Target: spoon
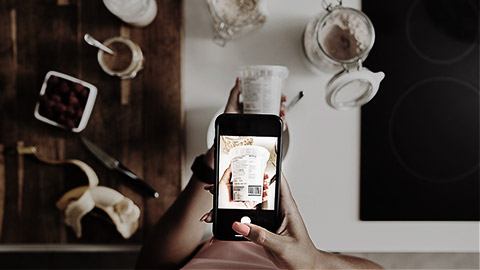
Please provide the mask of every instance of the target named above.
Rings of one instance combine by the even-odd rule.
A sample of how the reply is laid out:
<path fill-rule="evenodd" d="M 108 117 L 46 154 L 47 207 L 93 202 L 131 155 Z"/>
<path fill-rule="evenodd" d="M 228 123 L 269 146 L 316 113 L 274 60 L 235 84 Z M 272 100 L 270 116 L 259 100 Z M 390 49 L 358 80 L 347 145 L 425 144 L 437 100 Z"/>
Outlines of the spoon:
<path fill-rule="evenodd" d="M 293 106 L 297 104 L 300 99 L 304 96 L 304 92 L 302 91 L 300 91 L 290 103 L 286 106 L 286 110 L 289 111 Z"/>
<path fill-rule="evenodd" d="M 84 35 L 84 40 L 90 45 L 98 48 L 107 53 L 112 54 L 110 55 L 115 55 L 114 51 L 109 48 L 101 43 L 90 35 L 88 33 Z"/>

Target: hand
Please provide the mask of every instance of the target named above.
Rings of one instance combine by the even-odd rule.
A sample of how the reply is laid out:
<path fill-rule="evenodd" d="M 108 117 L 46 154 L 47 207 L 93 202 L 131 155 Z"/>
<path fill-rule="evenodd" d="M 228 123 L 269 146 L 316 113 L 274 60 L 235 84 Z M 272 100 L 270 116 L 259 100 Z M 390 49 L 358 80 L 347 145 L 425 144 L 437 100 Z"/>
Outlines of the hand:
<path fill-rule="evenodd" d="M 252 209 L 256 207 L 256 203 L 247 201 L 243 202 L 233 202 L 232 185 L 230 181 L 232 174 L 230 165 L 225 171 L 219 183 L 219 194 L 228 194 L 228 197 L 223 196 L 219 196 L 219 199 L 223 199 L 225 201 L 221 202 L 219 201 L 219 205 L 222 204 L 229 204 L 233 208 L 241 208 Z M 262 200 L 264 203 L 268 198 L 268 193 L 269 185 L 268 180 L 269 176 L 265 172 L 264 177 L 264 187 L 263 191 Z M 213 220 L 213 210 L 211 210 L 204 214 L 200 219 L 201 222 L 211 223 Z M 209 191 L 212 194 L 214 194 L 214 184 L 204 185 L 204 189 Z"/>
<path fill-rule="evenodd" d="M 281 182 L 280 209 L 281 207 L 282 222 L 275 234 L 259 226 L 252 224 L 245 224 L 238 222 L 234 222 L 232 229 L 251 241 L 259 245 L 263 246 L 270 258 L 278 267 L 283 268 L 306 269 L 315 268 L 320 253 L 316 248 L 310 238 L 295 202 L 291 194 L 290 189 L 284 176 Z"/>
<path fill-rule="evenodd" d="M 243 113 L 243 104 L 240 102 L 239 98 L 241 93 L 241 89 L 239 79 L 237 76 L 234 87 L 231 89 L 230 93 L 225 109 L 224 113 L 236 113 L 238 114 Z"/>
<path fill-rule="evenodd" d="M 231 89 L 230 93 L 225 109 L 224 113 L 243 113 L 243 105 L 240 101 L 239 98 L 242 91 L 240 85 L 239 78 L 236 78 L 235 84 L 233 88 Z M 286 127 L 286 121 L 285 117 L 287 112 L 285 104 L 287 100 L 287 98 L 282 92 L 281 99 L 281 106 L 279 115 L 282 119 L 284 123 L 284 130 Z"/>
<path fill-rule="evenodd" d="M 225 171 L 222 177 L 219 182 L 219 194 L 229 194 L 226 196 L 219 196 L 219 200 L 223 200 L 224 201 L 219 201 L 219 205 L 228 205 L 233 208 L 242 208 L 251 209 L 255 207 L 257 203 L 249 201 L 237 202 L 233 201 L 233 195 L 231 179 L 232 175 L 231 164 Z M 268 174 L 264 174 L 263 192 L 262 197 L 262 201 L 266 201 L 268 194 Z M 208 186 L 209 190 L 213 195 L 213 184 L 212 186 Z"/>

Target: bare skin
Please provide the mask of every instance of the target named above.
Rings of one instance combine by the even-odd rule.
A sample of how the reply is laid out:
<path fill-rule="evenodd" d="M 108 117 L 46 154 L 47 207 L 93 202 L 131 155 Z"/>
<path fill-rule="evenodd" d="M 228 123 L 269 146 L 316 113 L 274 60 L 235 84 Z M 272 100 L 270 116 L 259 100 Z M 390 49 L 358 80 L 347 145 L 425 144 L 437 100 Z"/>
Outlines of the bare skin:
<path fill-rule="evenodd" d="M 179 269 L 193 257 L 201 244 L 201 240 L 206 226 L 205 222 L 211 222 L 212 195 L 204 190 L 211 190 L 212 185 L 206 185 L 193 175 L 187 186 L 181 193 L 174 203 L 160 219 L 151 234 L 146 240 L 139 255 L 137 265 L 137 269 Z M 280 268 L 303 269 L 383 269 L 378 265 L 368 260 L 342 255 L 338 255 L 318 250 L 310 238 L 292 195 L 286 179 L 283 177 L 281 184 L 281 211 L 283 219 L 280 227 L 275 234 L 253 224 L 248 225 L 236 222 L 231 225 L 233 229 L 251 241 L 263 247 L 273 262 Z M 233 113 L 242 113 L 241 105 L 238 101 L 240 90 L 238 80 L 231 92 L 226 108 L 226 112 Z M 203 161 L 213 169 L 213 150 L 209 149 Z M 281 116 L 285 117 L 285 110 L 282 104 Z M 282 96 L 282 103 L 287 100 Z"/>

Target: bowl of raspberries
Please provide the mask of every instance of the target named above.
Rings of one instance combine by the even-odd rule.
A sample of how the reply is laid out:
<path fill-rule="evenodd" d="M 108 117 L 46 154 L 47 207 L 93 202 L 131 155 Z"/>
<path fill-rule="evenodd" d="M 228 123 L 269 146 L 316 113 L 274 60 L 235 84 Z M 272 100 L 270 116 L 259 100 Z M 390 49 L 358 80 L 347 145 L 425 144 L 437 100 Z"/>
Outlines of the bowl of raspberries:
<path fill-rule="evenodd" d="M 46 75 L 40 91 L 40 95 L 35 107 L 34 116 L 39 120 L 52 125 L 78 133 L 85 129 L 93 108 L 97 93 L 97 89 L 94 85 L 62 73 L 54 71 L 49 71 Z"/>

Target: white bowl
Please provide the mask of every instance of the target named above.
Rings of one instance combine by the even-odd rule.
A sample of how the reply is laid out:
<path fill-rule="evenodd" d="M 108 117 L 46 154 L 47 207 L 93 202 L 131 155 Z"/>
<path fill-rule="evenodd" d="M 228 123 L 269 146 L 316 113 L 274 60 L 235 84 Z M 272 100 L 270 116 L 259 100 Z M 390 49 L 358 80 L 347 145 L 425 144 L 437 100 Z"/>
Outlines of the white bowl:
<path fill-rule="evenodd" d="M 85 106 L 83 110 L 83 114 L 77 127 L 71 129 L 72 132 L 78 133 L 85 129 L 91 114 L 97 94 L 97 88 L 93 85 L 84 81 L 80 80 L 76 78 L 59 72 L 53 71 L 49 71 L 46 75 L 41 88 L 40 92 L 40 96 L 44 95 L 46 91 L 48 79 L 52 76 L 54 76 L 76 83 L 78 83 L 85 87 L 89 89 L 89 91 Z M 41 121 L 54 126 L 68 130 L 70 130 L 66 126 L 44 116 L 39 113 L 40 102 L 38 100 L 35 107 L 34 114 L 35 118 Z"/>

